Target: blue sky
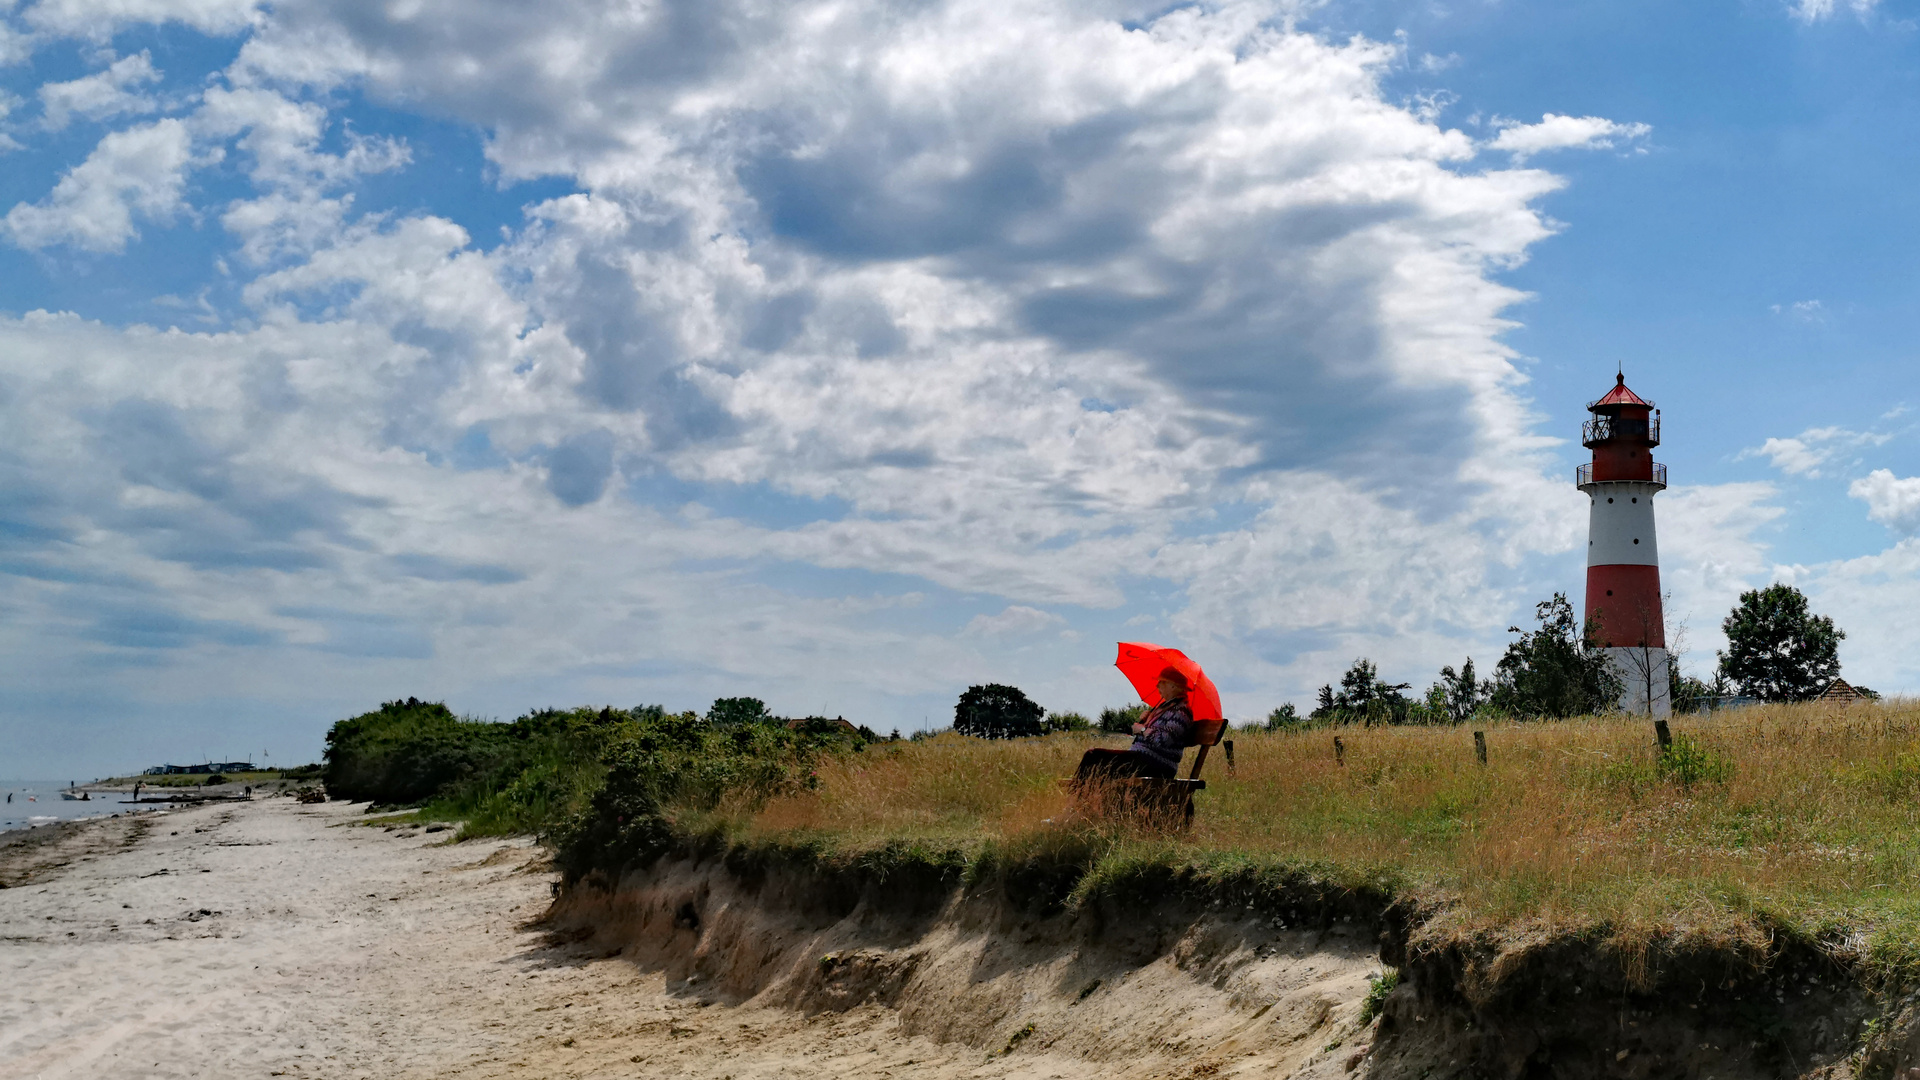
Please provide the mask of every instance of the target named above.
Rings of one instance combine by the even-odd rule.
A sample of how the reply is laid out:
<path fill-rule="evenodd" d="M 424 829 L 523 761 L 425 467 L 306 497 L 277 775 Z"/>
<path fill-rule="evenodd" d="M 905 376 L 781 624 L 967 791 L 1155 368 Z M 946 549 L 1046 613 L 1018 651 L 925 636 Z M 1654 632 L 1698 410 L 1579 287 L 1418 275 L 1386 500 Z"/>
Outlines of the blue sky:
<path fill-rule="evenodd" d="M 1362 654 L 1416 686 L 1467 654 L 1488 665 L 1537 599 L 1582 587 L 1577 425 L 1616 367 L 1665 410 L 1662 574 L 1695 671 L 1710 668 L 1719 621 L 1742 588 L 1791 580 L 1847 630 L 1846 675 L 1883 691 L 1919 691 L 1920 493 L 1913 368 L 1917 14 L 1910 3 L 1137 5 L 589 4 L 28 0 L 0 12 L 0 623 L 9 689 L 0 716 L 0 772 L 80 775 L 193 756 L 311 759 L 329 721 L 410 694 L 500 718 L 548 704 L 656 702 L 696 708 L 725 693 L 902 730 L 943 723 L 966 684 L 1012 681 L 1052 708 L 1096 709 L 1127 694 L 1108 666 L 1116 638 L 1181 645 L 1205 662 L 1240 717 L 1299 700 Z"/>

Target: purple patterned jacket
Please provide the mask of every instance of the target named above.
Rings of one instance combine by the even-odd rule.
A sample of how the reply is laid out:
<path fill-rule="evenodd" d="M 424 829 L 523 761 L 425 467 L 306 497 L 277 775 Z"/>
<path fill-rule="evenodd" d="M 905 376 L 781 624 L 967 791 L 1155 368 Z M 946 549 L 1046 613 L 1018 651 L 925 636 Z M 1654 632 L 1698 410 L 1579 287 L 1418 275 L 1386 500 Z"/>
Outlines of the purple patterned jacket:
<path fill-rule="evenodd" d="M 1186 746 L 1192 743 L 1194 723 L 1189 706 L 1183 698 L 1164 701 L 1150 710 L 1143 719 L 1144 730 L 1135 737 L 1130 749 L 1134 752 L 1143 754 L 1177 773 Z"/>

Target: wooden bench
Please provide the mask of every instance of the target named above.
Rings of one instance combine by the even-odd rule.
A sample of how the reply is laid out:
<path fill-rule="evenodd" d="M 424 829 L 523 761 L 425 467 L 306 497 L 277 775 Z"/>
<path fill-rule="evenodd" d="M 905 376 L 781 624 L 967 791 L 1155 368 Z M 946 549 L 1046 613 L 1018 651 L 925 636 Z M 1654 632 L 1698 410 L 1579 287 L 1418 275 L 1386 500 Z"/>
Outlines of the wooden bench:
<path fill-rule="evenodd" d="M 1211 748 L 1221 744 L 1228 725 L 1224 719 L 1195 721 L 1196 755 L 1186 778 L 1132 777 L 1108 781 L 1112 794 L 1107 797 L 1103 809 L 1109 813 L 1137 814 L 1150 823 L 1165 826 L 1190 827 L 1194 815 L 1193 794 L 1206 789 L 1207 783 L 1200 776 Z M 1232 762 L 1232 741 L 1227 739 L 1223 748 L 1231 768 Z"/>

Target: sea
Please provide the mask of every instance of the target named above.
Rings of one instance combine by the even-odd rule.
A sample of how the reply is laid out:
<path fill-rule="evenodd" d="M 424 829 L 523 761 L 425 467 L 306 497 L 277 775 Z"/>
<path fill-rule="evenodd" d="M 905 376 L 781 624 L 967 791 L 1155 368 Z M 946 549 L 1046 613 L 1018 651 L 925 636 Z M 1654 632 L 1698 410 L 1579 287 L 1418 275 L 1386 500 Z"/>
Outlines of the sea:
<path fill-rule="evenodd" d="M 115 792 L 95 793 L 90 801 L 66 800 L 61 797 L 61 791 L 69 785 L 67 781 L 0 780 L 0 832 L 123 812 L 134 809 L 133 805 L 123 805 L 121 800 L 130 798 L 129 794 Z M 6 795 L 11 795 L 13 801 L 5 802 Z"/>

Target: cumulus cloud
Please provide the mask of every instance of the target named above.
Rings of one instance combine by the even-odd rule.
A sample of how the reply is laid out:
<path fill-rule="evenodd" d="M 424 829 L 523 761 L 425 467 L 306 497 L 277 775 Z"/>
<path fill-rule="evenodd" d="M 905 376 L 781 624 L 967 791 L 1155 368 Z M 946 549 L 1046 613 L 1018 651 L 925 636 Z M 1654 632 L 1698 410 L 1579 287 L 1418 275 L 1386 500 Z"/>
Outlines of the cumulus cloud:
<path fill-rule="evenodd" d="M 1511 120 L 1496 121 L 1500 133 L 1485 144 L 1487 148 L 1511 153 L 1516 163 L 1522 163 L 1532 156 L 1543 152 L 1564 149 L 1609 149 L 1621 144 L 1638 142 L 1651 133 L 1651 127 L 1643 123 L 1622 123 L 1595 116 L 1577 117 L 1546 113 L 1539 123 L 1527 124 Z"/>
<path fill-rule="evenodd" d="M 36 249 L 63 242 L 89 251 L 119 251 L 137 234 L 135 215 L 163 223 L 185 207 L 182 196 L 186 175 L 194 161 L 190 136 L 183 121 L 169 118 L 105 135 L 86 160 L 65 173 L 46 199 L 34 204 L 19 203 L 8 212 L 3 223 L 9 238 L 20 247 Z"/>
<path fill-rule="evenodd" d="M 1774 467 L 1789 475 L 1818 478 L 1822 467 L 1849 451 L 1865 446 L 1883 444 L 1892 438 L 1891 434 L 1854 431 L 1839 427 L 1811 428 L 1791 438 L 1770 437 L 1760 447 L 1744 449 L 1737 458 L 1766 457 Z"/>
<path fill-rule="evenodd" d="M 38 93 L 43 105 L 43 126 L 50 130 L 63 129 L 75 115 L 94 120 L 156 111 L 158 105 L 153 96 L 138 88 L 160 81 L 161 73 L 153 67 L 149 53 L 143 52 L 118 59 L 103 70 L 75 80 L 41 85 Z"/>
<path fill-rule="evenodd" d="M 1867 503 L 1869 518 L 1899 532 L 1910 536 L 1920 532 L 1920 477 L 1898 478 L 1888 469 L 1876 469 L 1864 477 L 1856 480 L 1849 486 L 1848 494 Z"/>
<path fill-rule="evenodd" d="M 41 313 L 0 324 L 0 431 L 0 485 L 21 519 L 0 640 L 84 640 L 111 657 L 165 650 L 180 683 L 254 649 L 296 689 L 376 653 L 456 688 L 570 678 L 568 693 L 754 692 L 791 711 L 883 709 L 977 681 L 1013 639 L 1035 667 L 1008 672 L 1052 700 L 1084 699 L 1112 676 L 1055 650 L 1150 605 L 1182 639 L 1210 641 L 1244 673 L 1230 696 L 1316 686 L 1361 652 L 1426 669 L 1496 645 L 1513 610 L 1568 584 L 1586 510 L 1525 398 L 1525 378 L 1501 337 L 1520 293 L 1496 279 L 1552 232 L 1533 204 L 1562 181 L 1539 169 L 1479 169 L 1473 139 L 1379 92 L 1394 46 L 1293 32 L 1268 9 L 1180 7 L 1128 22 L 1073 4 L 554 5 L 428 0 L 410 5 L 180 6 L 188 18 L 251 19 L 244 46 L 191 113 L 111 134 L 44 199 L 8 214 L 15 243 L 114 250 L 141 220 L 185 212 L 185 171 L 227 153 L 250 192 L 212 208 L 232 235 L 242 319 L 214 332 L 117 328 Z M 343 128 L 335 107 L 356 95 L 473 125 L 500 177 L 566 176 L 578 190 L 539 203 L 493 248 L 434 210 L 430 177 L 418 212 L 354 216 L 359 179 L 410 165 L 405 142 Z M 1554 136 L 1551 117 L 1500 133 L 1512 153 L 1640 139 L 1635 124 Z M 954 629 L 970 596 L 1006 606 Z M 114 18 L 160 17 L 128 0 Z"/>
<path fill-rule="evenodd" d="M 46 33 L 68 36 L 104 39 L 121 27 L 129 25 L 179 23 L 210 34 L 232 33 L 248 26 L 256 17 L 259 6 L 258 0 L 39 0 L 23 12 L 23 19 L 29 26 Z"/>

